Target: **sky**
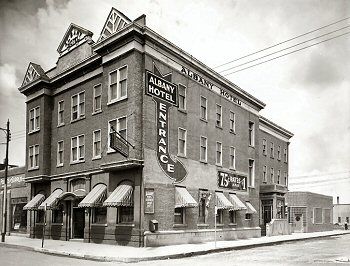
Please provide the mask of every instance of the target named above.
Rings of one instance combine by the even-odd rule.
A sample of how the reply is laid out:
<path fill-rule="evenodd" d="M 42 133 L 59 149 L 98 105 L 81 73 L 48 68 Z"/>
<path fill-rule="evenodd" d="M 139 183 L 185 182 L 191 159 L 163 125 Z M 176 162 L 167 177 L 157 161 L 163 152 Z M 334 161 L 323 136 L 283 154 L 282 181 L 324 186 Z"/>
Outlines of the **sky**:
<path fill-rule="evenodd" d="M 92 39 L 97 40 L 111 8 L 115 7 L 133 20 L 142 14 L 147 15 L 147 26 L 160 34 L 210 67 L 223 74 L 230 80 L 266 104 L 265 110 L 260 111 L 262 115 L 294 133 L 290 146 L 289 167 L 289 190 L 309 191 L 340 197 L 340 203 L 350 203 L 350 109 L 350 34 L 336 37 L 350 31 L 350 18 L 302 37 L 215 69 L 215 67 L 345 18 L 350 17 L 350 1 L 294 0 L 285 1 L 271 0 L 222 0 L 218 1 L 196 0 L 192 1 L 178 0 L 120 1 L 100 0 L 0 0 L 0 127 L 6 127 L 6 120 L 10 119 L 12 136 L 9 160 L 11 164 L 25 165 L 25 97 L 18 92 L 28 66 L 29 62 L 40 64 L 45 71 L 55 66 L 58 57 L 57 48 L 71 21 L 95 33 Z M 277 50 L 286 49 L 284 53 L 291 52 L 286 48 L 295 44 L 295 50 L 312 44 L 316 45 L 244 70 L 241 69 L 281 55 Z M 0 161 L 5 157 L 5 145 L 0 144 Z M 263 56 L 267 56 L 237 68 L 232 67 Z M 0 143 L 5 142 L 5 135 L 0 131 Z M 314 43 L 334 37 L 334 39 L 317 44 Z M 305 41 L 320 36 L 325 35 L 310 42 Z M 296 45 L 302 42 L 306 44 Z"/>

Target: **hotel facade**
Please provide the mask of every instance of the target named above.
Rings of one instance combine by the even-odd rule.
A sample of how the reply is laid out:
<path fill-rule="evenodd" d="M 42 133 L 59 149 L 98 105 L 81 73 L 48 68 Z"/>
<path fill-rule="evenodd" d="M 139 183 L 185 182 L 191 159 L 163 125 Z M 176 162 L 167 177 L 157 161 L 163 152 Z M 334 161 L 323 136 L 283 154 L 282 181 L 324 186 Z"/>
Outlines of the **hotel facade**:
<path fill-rule="evenodd" d="M 260 116 L 259 111 L 265 107 L 264 103 L 252 96 L 146 26 L 146 17 L 143 15 L 133 21 L 113 7 L 96 43 L 92 39 L 93 32 L 74 24 L 70 25 L 57 49 L 59 56 L 55 67 L 45 72 L 39 64 L 30 63 L 20 90 L 27 98 L 26 181 L 31 187 L 31 200 L 23 207 L 29 214 L 30 237 L 41 237 L 44 230 L 46 237 L 63 240 L 82 239 L 87 242 L 140 246 L 151 246 L 212 241 L 215 234 L 218 240 L 231 240 L 241 238 L 260 237 L 263 221 L 261 209 L 261 195 L 272 202 L 272 218 L 278 216 L 278 209 L 284 206 L 283 194 L 287 189 L 287 182 L 282 177 L 282 173 L 288 174 L 287 160 L 281 162 L 281 183 L 272 187 L 265 187 L 276 182 L 263 180 L 262 167 L 267 164 L 262 153 L 262 140 L 276 138 L 276 145 L 288 154 L 288 144 L 292 134 Z"/>

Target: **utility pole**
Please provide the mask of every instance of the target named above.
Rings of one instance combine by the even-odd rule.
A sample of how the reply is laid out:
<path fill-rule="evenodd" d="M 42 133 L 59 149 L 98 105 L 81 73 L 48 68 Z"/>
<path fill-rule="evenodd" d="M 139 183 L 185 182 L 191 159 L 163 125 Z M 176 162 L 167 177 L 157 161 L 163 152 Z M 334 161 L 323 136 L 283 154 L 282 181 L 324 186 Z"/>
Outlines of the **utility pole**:
<path fill-rule="evenodd" d="M 7 127 L 6 130 L 2 128 L 0 128 L 2 130 L 6 132 L 6 148 L 5 167 L 4 186 L 4 191 L 3 189 L 4 194 L 3 201 L 3 214 L 2 225 L 1 242 L 5 242 L 5 238 L 7 221 L 7 186 L 8 166 L 8 155 L 10 136 L 10 128 L 9 130 L 10 123 L 8 119 L 7 123 Z"/>

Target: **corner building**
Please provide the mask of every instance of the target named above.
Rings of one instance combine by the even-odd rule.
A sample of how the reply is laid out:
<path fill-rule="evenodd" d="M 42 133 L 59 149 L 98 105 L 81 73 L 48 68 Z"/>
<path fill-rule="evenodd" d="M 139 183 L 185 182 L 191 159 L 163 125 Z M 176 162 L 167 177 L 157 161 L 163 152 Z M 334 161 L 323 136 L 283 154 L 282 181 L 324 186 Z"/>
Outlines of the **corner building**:
<path fill-rule="evenodd" d="M 40 65 L 30 63 L 22 85 L 19 89 L 27 98 L 27 158 L 26 181 L 31 184 L 31 200 L 23 208 L 29 211 L 31 237 L 41 237 L 46 220 L 45 233 L 46 237 L 63 240 L 82 239 L 87 242 L 140 246 L 154 246 L 183 243 L 192 243 L 214 240 L 215 230 L 218 240 L 227 240 L 260 236 L 259 217 L 259 176 L 256 172 L 259 165 L 259 112 L 265 104 L 215 72 L 146 26 L 146 19 L 144 15 L 132 21 L 113 7 L 96 43 L 92 39 L 92 32 L 77 25 L 71 23 L 58 48 L 59 57 L 55 67 L 45 72 Z"/>

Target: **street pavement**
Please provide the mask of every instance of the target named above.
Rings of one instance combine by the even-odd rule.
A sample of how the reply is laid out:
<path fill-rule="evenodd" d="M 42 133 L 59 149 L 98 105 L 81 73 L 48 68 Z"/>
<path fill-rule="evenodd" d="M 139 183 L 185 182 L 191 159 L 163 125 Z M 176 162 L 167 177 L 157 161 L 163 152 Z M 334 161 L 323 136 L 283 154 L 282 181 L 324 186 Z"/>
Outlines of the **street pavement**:
<path fill-rule="evenodd" d="M 14 247 L 10 245 L 4 245 L 0 246 L 0 265 L 13 266 L 49 266 L 64 265 L 105 266 L 118 265 L 125 266 L 129 265 L 146 266 L 156 266 L 160 265 L 175 266 L 206 266 L 219 265 L 224 266 L 228 265 L 232 266 L 239 265 L 258 265 L 281 265 L 285 266 L 296 265 L 350 265 L 350 252 L 349 248 L 350 238 L 350 234 L 331 236 L 327 237 L 308 239 L 290 242 L 284 242 L 276 245 L 253 247 L 241 250 L 235 250 L 192 257 L 167 260 L 143 261 L 137 263 L 109 262 L 103 262 L 79 259 L 63 256 L 55 256 L 23 248 Z"/>
<path fill-rule="evenodd" d="M 4 246 L 8 248 L 13 247 L 20 246 L 19 250 L 24 249 L 28 251 L 32 251 L 68 257 L 99 261 L 131 262 L 135 262 L 153 260 L 159 260 L 171 258 L 179 258 L 235 250 L 269 246 L 281 243 L 326 237 L 346 234 L 350 233 L 349 231 L 338 230 L 333 231 L 310 233 L 297 233 L 290 235 L 245 239 L 229 241 L 218 241 L 216 244 L 212 242 L 197 244 L 191 244 L 177 245 L 158 247 L 151 247 L 141 248 L 122 246 L 98 244 L 69 241 L 45 240 L 44 248 L 41 248 L 41 240 L 17 236 L 6 236 L 6 243 L 0 243 L 0 247 Z"/>

